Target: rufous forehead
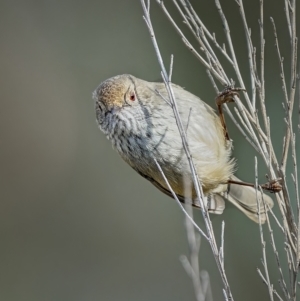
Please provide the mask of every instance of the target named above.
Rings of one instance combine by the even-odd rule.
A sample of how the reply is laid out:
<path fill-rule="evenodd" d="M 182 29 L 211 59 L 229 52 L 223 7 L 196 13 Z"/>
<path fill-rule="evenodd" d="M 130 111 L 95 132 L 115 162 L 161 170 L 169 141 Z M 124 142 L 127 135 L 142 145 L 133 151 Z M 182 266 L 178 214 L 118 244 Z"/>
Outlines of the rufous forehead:
<path fill-rule="evenodd" d="M 119 80 L 109 79 L 104 82 L 98 87 L 97 92 L 97 99 L 102 102 L 107 106 L 116 106 L 121 107 L 123 104 L 124 98 L 124 94 L 125 94 L 127 89 L 123 82 Z"/>

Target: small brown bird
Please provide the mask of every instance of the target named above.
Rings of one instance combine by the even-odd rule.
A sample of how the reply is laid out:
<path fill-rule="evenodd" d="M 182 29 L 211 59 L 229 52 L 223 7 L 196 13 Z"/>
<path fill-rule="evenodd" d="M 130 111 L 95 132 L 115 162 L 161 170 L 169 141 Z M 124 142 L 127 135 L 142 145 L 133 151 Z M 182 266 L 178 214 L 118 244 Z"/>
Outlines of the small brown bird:
<path fill-rule="evenodd" d="M 168 196 L 172 196 L 154 160 L 159 163 L 172 188 L 180 200 L 184 203 L 184 177 L 188 177 L 192 181 L 191 173 L 182 142 L 164 83 L 148 82 L 137 78 L 131 75 L 126 74 L 113 77 L 101 83 L 93 94 L 97 120 L 100 128 L 112 143 L 113 147 L 130 166 Z M 190 151 L 198 174 L 200 178 L 204 194 L 209 198 L 208 209 L 211 213 L 221 214 L 225 208 L 224 197 L 232 203 L 254 221 L 259 222 L 255 188 L 238 184 L 242 184 L 233 174 L 235 170 L 235 161 L 231 157 L 231 148 L 223 116 L 218 116 L 213 109 L 197 97 L 177 85 L 172 84 L 173 89 L 180 116 L 185 128 Z M 266 217 L 264 207 L 260 200 L 260 211 L 261 221 L 265 223 Z M 194 188 L 192 192 L 193 206 L 200 207 Z M 274 206 L 271 198 L 264 194 L 264 200 L 269 207 Z"/>

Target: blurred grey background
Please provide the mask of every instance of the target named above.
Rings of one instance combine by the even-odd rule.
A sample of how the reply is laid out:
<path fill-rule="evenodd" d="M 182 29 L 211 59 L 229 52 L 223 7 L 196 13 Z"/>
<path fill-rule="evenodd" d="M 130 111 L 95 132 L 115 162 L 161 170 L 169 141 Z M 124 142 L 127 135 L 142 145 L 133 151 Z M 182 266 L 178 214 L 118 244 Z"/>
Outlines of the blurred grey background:
<path fill-rule="evenodd" d="M 116 74 L 129 73 L 147 80 L 160 80 L 160 71 L 147 29 L 142 17 L 140 2 L 131 0 L 97 1 L 66 0 L 62 1 L 5 1 L 0 1 L 0 65 L 1 104 L 0 115 L 0 240 L 0 300 L 60 301 L 125 300 L 195 300 L 192 285 L 179 260 L 179 256 L 188 253 L 183 216 L 176 203 L 157 190 L 122 161 L 97 127 L 91 94 L 100 82 Z M 229 204 L 224 215 L 212 217 L 216 234 L 220 237 L 221 221 L 225 219 L 225 264 L 235 300 L 267 300 L 267 291 L 257 274 L 256 267 L 260 266 L 261 251 L 258 227 Z M 152 20 L 166 65 L 174 53 L 174 66 L 173 81 L 202 98 L 213 106 L 215 93 L 201 64 L 186 49 L 156 3 L 152 0 Z M 284 129 L 281 86 L 269 17 L 273 16 L 277 24 L 282 54 L 288 58 L 289 43 L 282 1 L 265 1 L 266 45 L 266 75 L 267 103 L 273 128 L 272 137 L 277 151 L 280 155 Z M 235 1 L 222 0 L 229 21 L 241 68 L 249 85 L 245 37 Z M 239 167 L 237 175 L 246 181 L 254 181 L 254 152 L 229 121 L 229 132 L 234 141 L 234 151 Z M 225 42 L 221 24 L 212 0 L 191 1 L 209 28 L 216 33 L 220 42 Z M 214 300 L 223 300 L 221 282 L 207 242 L 202 241 L 200 256 L 200 268 L 209 271 L 212 282 Z M 255 43 L 258 47 L 258 1 L 245 0 L 245 7 Z M 276 286 L 278 277 L 272 252 L 269 256 L 271 279 Z M 259 164 L 260 181 L 265 181 L 266 168 Z M 182 23 L 171 2 L 165 1 L 176 19 Z M 200 211 L 194 211 L 196 220 L 203 227 Z M 279 248 L 283 248 L 282 241 L 278 236 Z"/>

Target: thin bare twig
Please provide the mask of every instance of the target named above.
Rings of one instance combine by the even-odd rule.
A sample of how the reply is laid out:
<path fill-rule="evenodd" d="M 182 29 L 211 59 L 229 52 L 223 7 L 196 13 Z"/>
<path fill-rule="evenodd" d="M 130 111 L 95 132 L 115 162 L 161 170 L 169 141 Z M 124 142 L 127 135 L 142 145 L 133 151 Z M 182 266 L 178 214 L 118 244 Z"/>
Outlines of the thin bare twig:
<path fill-rule="evenodd" d="M 261 218 L 261 204 L 261 198 L 263 198 L 263 194 L 261 188 L 262 187 L 259 187 L 261 191 L 260 190 L 260 195 L 258 195 L 258 174 L 257 163 L 257 159 L 255 156 L 255 186 L 257 205 L 258 210 L 259 226 L 260 236 L 262 248 L 263 258 L 262 260 L 265 274 L 265 282 L 268 288 L 269 296 L 271 301 L 273 301 L 274 300 L 273 295 L 273 286 L 270 282 L 270 280 L 267 262 L 266 253 L 266 241 L 265 243 L 263 232 Z M 265 212 L 266 216 L 268 214 L 266 210 Z"/>
<path fill-rule="evenodd" d="M 188 160 L 189 165 L 192 175 L 193 183 L 196 193 L 198 199 L 200 203 L 202 215 L 205 223 L 209 243 L 213 254 L 224 285 L 224 290 L 226 291 L 226 295 L 230 300 L 234 300 L 233 299 L 230 287 L 227 278 L 226 273 L 221 262 L 220 263 L 219 253 L 210 218 L 206 207 L 204 203 L 204 197 L 201 184 L 194 164 L 189 149 L 185 132 L 178 110 L 172 86 L 169 80 L 168 81 L 169 76 L 166 71 L 157 42 L 155 36 L 152 25 L 149 11 L 145 4 L 144 0 L 141 0 L 142 7 L 144 12 L 144 19 L 146 22 L 154 47 L 161 69 L 161 74 L 167 90 L 170 101 L 171 102 L 174 115 L 182 142 L 183 147 Z M 167 178 L 163 174 L 162 170 L 159 165 L 157 161 L 155 161 L 157 165 L 160 172 L 163 176 L 169 189 L 172 188 L 168 184 Z"/>

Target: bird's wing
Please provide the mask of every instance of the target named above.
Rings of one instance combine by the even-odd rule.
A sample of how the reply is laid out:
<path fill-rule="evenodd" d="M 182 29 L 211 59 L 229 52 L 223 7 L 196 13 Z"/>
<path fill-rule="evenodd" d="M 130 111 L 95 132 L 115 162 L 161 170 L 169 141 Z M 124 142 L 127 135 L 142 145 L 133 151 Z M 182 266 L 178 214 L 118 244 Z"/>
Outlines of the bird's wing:
<path fill-rule="evenodd" d="M 208 210 L 210 213 L 217 214 L 222 214 L 225 208 L 225 203 L 223 198 L 218 195 L 212 195 L 207 198 L 208 205 L 207 203 Z M 153 178 L 146 175 L 138 171 L 137 171 L 140 175 L 149 181 L 157 188 L 162 192 L 168 196 L 172 198 L 174 198 L 172 192 L 167 189 L 164 187 L 158 182 L 153 179 Z M 185 197 L 181 195 L 177 194 L 176 195 L 178 199 L 181 203 L 185 203 Z M 200 209 L 201 208 L 198 201 L 193 201 L 192 206 L 198 209 Z"/>

